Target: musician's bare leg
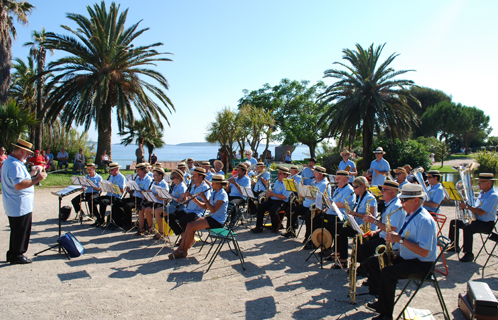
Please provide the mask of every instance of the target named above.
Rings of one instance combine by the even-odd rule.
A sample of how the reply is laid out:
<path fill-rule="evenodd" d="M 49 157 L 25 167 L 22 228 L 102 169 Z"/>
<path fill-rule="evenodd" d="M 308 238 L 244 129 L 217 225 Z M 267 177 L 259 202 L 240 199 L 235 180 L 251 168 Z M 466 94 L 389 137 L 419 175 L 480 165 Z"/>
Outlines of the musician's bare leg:
<path fill-rule="evenodd" d="M 137 233 L 137 235 L 139 235 L 143 234 L 144 230 L 144 208 L 141 208 L 139 211 L 139 217 L 138 215 L 139 221 L 139 229 Z"/>
<path fill-rule="evenodd" d="M 202 218 L 200 218 L 192 222 L 188 223 L 185 231 L 182 235 L 182 240 L 178 249 L 179 252 L 184 252 L 186 257 L 188 254 L 188 250 L 194 245 L 195 241 L 194 236 L 195 238 L 195 232 L 198 230 L 209 228 L 209 224 L 206 219 Z"/>
<path fill-rule="evenodd" d="M 161 216 L 163 212 L 163 208 L 156 208 L 154 211 L 155 220 L 156 220 L 158 228 L 158 233 L 162 235 L 164 235 L 164 221 L 162 217 Z"/>
<path fill-rule="evenodd" d="M 145 217 L 146 218 L 149 229 L 149 232 L 152 232 L 154 229 L 153 225 L 152 208 L 148 207 L 144 209 Z"/>

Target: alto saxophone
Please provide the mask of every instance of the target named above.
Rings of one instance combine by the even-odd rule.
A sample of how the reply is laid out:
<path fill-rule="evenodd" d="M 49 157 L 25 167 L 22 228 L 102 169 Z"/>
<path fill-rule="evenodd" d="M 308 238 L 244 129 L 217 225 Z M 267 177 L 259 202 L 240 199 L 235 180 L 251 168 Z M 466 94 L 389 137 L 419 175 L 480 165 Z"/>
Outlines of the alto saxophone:
<path fill-rule="evenodd" d="M 356 264 L 357 256 L 357 252 L 358 242 L 361 241 L 362 236 L 357 234 L 353 241 L 353 249 L 352 247 L 350 262 L 348 279 L 349 283 L 349 293 L 350 303 L 352 304 L 356 304 L 356 295 L 357 263 Z"/>
<path fill-rule="evenodd" d="M 381 270 L 387 265 L 388 266 L 392 265 L 392 256 L 393 258 L 392 243 L 390 242 L 385 245 L 378 245 L 375 251 L 375 256 L 378 258 L 380 271 Z M 385 225 L 386 230 L 386 234 L 390 232 L 391 230 L 390 217 L 388 217 L 386 222 Z M 385 256 L 386 261 L 384 261 L 384 254 L 386 254 L 386 258 Z"/>

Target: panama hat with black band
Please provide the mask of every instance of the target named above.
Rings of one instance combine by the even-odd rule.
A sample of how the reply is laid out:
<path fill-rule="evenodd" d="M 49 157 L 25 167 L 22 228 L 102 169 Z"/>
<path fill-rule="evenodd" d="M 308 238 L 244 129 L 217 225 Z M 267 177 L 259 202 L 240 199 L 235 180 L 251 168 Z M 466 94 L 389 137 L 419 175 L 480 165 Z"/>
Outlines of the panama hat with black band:
<path fill-rule="evenodd" d="M 33 153 L 32 146 L 34 146 L 30 143 L 24 140 L 20 139 L 18 139 L 16 143 L 12 143 L 12 145 L 16 147 L 24 150 Z"/>

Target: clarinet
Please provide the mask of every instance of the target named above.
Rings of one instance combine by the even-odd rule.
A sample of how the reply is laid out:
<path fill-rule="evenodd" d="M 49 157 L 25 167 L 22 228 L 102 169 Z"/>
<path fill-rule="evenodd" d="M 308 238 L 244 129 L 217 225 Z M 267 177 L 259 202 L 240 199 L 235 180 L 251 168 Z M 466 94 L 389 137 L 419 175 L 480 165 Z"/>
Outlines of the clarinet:
<path fill-rule="evenodd" d="M 199 193 L 194 194 L 190 199 L 186 200 L 185 200 L 177 205 L 176 208 L 177 209 L 181 206 L 188 203 L 195 198 L 201 193 L 204 193 L 212 189 L 212 187 L 209 187 L 209 188 L 203 191 L 202 191 Z"/>

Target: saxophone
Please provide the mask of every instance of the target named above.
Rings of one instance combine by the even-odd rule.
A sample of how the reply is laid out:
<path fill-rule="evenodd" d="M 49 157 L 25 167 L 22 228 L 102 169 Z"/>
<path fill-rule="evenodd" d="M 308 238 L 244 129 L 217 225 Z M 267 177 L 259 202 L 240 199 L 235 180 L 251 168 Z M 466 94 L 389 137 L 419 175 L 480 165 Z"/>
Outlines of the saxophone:
<path fill-rule="evenodd" d="M 354 193 L 354 192 L 348 196 L 344 201 L 344 205 L 346 210 L 346 215 L 347 213 L 347 212 L 351 212 L 351 209 L 347 201 Z M 343 225 L 343 227 L 347 227 L 348 220 L 346 219 Z"/>
<path fill-rule="evenodd" d="M 371 229 L 370 222 L 364 222 L 364 223 L 361 227 L 362 230 L 364 234 L 365 240 L 368 241 L 371 233 Z M 371 200 L 367 202 L 366 207 L 365 215 L 371 215 L 370 212 L 370 202 L 373 200 Z"/>
<path fill-rule="evenodd" d="M 379 245 L 375 250 L 375 256 L 378 258 L 380 271 L 381 270 L 387 265 L 388 266 L 392 265 L 392 259 L 393 255 L 392 246 L 392 242 L 391 244 L 390 242 L 385 245 Z M 388 234 L 391 230 L 390 217 L 389 215 L 385 224 L 386 232 Z M 386 258 L 385 256 L 386 261 L 384 261 L 384 254 L 386 254 Z"/>
<path fill-rule="evenodd" d="M 357 252 L 358 242 L 361 241 L 361 236 L 357 234 L 353 241 L 353 247 L 351 252 L 350 263 L 348 280 L 349 282 L 349 293 L 350 303 L 352 304 L 356 304 L 356 292 L 357 264 L 356 262 L 357 258 Z"/>

